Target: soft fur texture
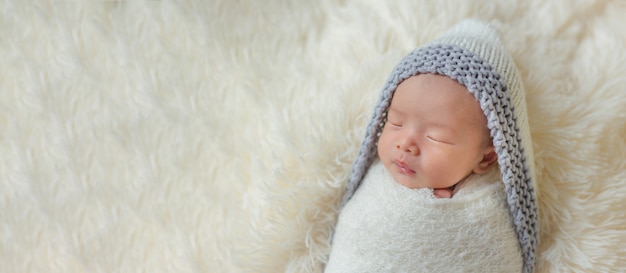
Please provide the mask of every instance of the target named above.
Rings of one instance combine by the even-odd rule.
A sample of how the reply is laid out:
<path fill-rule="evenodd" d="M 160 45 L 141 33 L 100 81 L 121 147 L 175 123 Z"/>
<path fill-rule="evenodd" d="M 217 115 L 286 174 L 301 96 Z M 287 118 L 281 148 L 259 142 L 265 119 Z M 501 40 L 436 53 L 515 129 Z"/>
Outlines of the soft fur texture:
<path fill-rule="evenodd" d="M 509 212 L 504 185 L 499 178 L 499 169 L 493 168 L 487 175 L 472 175 L 466 179 L 458 192 L 451 198 L 436 198 L 431 189 L 409 189 L 397 183 L 381 163 L 377 160 L 369 170 L 361 186 L 349 203 L 343 208 L 333 238 L 333 245 L 325 273 L 404 272 L 420 273 L 451 272 L 523 272 L 523 259 L 516 232 Z"/>
<path fill-rule="evenodd" d="M 337 205 L 377 95 L 393 65 L 411 49 L 432 39 L 463 18 L 475 17 L 496 25 L 522 73 L 535 154 L 541 227 L 537 272 L 622 272 L 626 270 L 626 139 L 626 18 L 626 4 L 622 1 L 478 1 L 223 1 L 4 1 L 0 2 L 0 267 L 3 272 L 320 272 L 330 250 L 328 239 L 336 220 Z"/>

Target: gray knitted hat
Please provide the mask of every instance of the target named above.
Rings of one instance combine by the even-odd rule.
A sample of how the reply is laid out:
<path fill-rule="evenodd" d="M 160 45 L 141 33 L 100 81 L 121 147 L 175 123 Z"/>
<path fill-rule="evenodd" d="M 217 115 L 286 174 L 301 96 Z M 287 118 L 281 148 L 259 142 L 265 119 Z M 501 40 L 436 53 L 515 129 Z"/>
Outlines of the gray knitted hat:
<path fill-rule="evenodd" d="M 525 273 L 534 273 L 539 225 L 535 189 L 533 154 L 525 102 L 524 91 L 519 74 L 512 59 L 503 46 L 496 31 L 486 23 L 474 20 L 465 20 L 444 33 L 440 38 L 409 53 L 393 70 L 384 87 L 379 101 L 375 108 L 373 118 L 369 124 L 345 192 L 341 204 L 342 209 L 357 189 L 372 163 L 377 156 L 376 144 L 384 123 L 384 114 L 390 105 L 393 94 L 399 84 L 406 79 L 417 74 L 428 73 L 443 75 L 455 80 L 463 85 L 472 93 L 479 103 L 485 115 L 498 159 L 501 177 L 505 185 L 508 203 L 523 255 Z"/>

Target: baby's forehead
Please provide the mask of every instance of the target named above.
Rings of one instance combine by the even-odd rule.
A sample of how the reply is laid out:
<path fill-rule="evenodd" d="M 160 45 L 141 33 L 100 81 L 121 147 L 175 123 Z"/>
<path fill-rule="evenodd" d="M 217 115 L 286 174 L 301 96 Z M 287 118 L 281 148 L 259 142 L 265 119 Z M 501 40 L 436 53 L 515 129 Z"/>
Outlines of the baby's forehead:
<path fill-rule="evenodd" d="M 450 78 L 445 76 L 428 74 L 420 74 L 409 78 L 399 84 L 394 93 L 390 105 L 386 111 L 395 116 L 403 116 L 409 118 L 412 116 L 429 122 L 447 125 L 455 125 L 464 124 L 481 126 L 486 126 L 486 117 L 478 101 L 475 97 L 465 86 Z"/>
<path fill-rule="evenodd" d="M 465 84 L 465 83 L 446 75 L 434 73 L 419 73 L 403 80 L 396 86 L 391 95 L 390 105 L 399 100 L 397 97 L 403 95 L 404 100 L 410 95 L 406 94 L 397 94 L 404 92 L 418 92 L 418 97 L 411 97 L 415 102 L 422 101 L 427 101 L 430 99 L 438 99 L 445 98 L 446 101 L 462 106 L 466 105 L 480 107 L 480 103 L 479 99 Z M 413 91 L 414 89 L 419 91 Z"/>

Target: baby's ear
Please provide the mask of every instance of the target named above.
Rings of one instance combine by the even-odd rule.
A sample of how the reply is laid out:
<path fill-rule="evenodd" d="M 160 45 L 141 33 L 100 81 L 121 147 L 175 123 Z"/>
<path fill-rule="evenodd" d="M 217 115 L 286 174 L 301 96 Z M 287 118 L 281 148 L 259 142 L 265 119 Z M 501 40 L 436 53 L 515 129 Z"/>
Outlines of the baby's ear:
<path fill-rule="evenodd" d="M 483 153 L 483 158 L 473 170 L 474 173 L 478 174 L 482 174 L 488 171 L 491 166 L 497 161 L 497 154 L 495 153 L 495 149 L 493 145 L 486 148 Z"/>

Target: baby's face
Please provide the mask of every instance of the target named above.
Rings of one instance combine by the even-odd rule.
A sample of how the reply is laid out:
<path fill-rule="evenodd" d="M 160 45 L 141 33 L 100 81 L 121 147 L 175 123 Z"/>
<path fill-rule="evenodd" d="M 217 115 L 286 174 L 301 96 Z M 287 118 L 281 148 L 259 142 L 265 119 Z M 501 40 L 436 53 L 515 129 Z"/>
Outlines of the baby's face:
<path fill-rule="evenodd" d="M 387 120 L 378 143 L 378 157 L 397 182 L 409 188 L 447 188 L 457 183 L 471 173 L 483 173 L 495 161 L 485 117 L 476 99 L 459 83 L 447 77 L 433 74 L 420 74 L 404 80 L 395 91 L 387 116 Z"/>

